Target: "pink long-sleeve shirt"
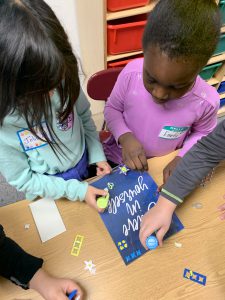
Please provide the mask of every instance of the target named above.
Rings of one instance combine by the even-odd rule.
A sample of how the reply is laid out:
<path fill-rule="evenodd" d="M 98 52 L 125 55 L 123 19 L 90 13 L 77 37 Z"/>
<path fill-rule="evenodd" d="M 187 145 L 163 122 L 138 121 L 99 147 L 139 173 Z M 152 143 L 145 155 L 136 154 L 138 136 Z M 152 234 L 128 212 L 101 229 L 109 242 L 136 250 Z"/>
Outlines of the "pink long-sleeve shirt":
<path fill-rule="evenodd" d="M 165 155 L 177 149 L 180 149 L 178 155 L 182 157 L 202 136 L 205 136 L 213 130 L 217 123 L 217 113 L 219 106 L 219 96 L 215 88 L 206 83 L 202 78 L 198 76 L 194 85 L 185 95 L 180 98 L 171 100 L 162 105 L 154 102 L 152 96 L 144 87 L 142 74 L 143 66 L 143 59 L 136 59 L 128 64 L 121 72 L 106 104 L 104 113 L 108 128 L 113 135 L 104 142 L 104 147 L 105 153 L 108 159 L 116 163 L 122 163 L 122 152 L 118 140 L 121 135 L 128 132 L 132 132 L 142 145 L 145 150 L 147 158 Z"/>

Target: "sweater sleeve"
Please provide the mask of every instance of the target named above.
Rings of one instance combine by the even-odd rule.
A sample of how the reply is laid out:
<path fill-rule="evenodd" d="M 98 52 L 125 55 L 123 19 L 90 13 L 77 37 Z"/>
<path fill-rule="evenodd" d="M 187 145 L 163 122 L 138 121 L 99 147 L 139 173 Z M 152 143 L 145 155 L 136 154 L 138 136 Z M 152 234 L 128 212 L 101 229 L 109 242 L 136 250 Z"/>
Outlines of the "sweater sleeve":
<path fill-rule="evenodd" d="M 202 115 L 193 125 L 191 129 L 191 132 L 187 139 L 186 139 L 182 148 L 179 152 L 179 156 L 183 157 L 194 144 L 204 136 L 206 136 L 211 132 L 213 131 L 217 124 L 217 112 L 219 108 L 219 101 L 220 101 L 218 93 L 215 93 L 215 104 L 213 107 L 210 103 L 210 105 L 206 102 L 207 106 L 206 106 Z"/>
<path fill-rule="evenodd" d="M 168 180 L 161 191 L 161 195 L 176 204 L 182 203 L 184 198 L 198 185 L 207 174 L 223 160 L 225 159 L 225 119 L 214 129 L 214 131 L 207 136 L 202 138 L 197 144 L 192 147 L 190 151 L 186 154 L 180 162 L 177 167 Z"/>
<path fill-rule="evenodd" d="M 121 72 L 118 77 L 114 87 L 109 98 L 108 99 L 105 106 L 104 115 L 107 125 L 108 128 L 112 133 L 116 141 L 118 142 L 119 137 L 124 134 L 131 131 L 127 125 L 124 118 L 123 113 L 124 115 L 124 102 L 126 98 L 126 92 L 129 85 L 129 81 L 130 79 L 129 74 L 125 74 L 126 68 L 126 66 Z"/>
<path fill-rule="evenodd" d="M 0 171 L 6 179 L 8 183 L 15 187 L 20 191 L 26 193 L 27 199 L 32 200 L 39 196 L 44 197 L 56 199 L 62 198 L 64 197 L 70 200 L 84 200 L 88 186 L 88 182 L 81 182 L 77 180 L 73 179 L 66 181 L 63 179 L 58 177 L 45 175 L 46 174 L 40 174 L 32 171 L 29 164 L 28 158 L 26 154 L 1 141 L 0 154 Z"/>
<path fill-rule="evenodd" d="M 29 283 L 32 278 L 38 269 L 42 267 L 43 261 L 42 259 L 35 257 L 27 253 L 17 244 L 9 238 L 5 236 L 2 225 L 0 225 L 0 275 L 10 280 L 16 284 L 26 289 L 29 287 Z"/>
<path fill-rule="evenodd" d="M 80 117 L 81 118 L 84 130 L 86 144 L 87 144 L 89 159 L 89 163 L 91 164 L 96 163 L 102 161 L 106 161 L 106 158 L 103 151 L 102 144 L 100 143 L 98 134 L 96 130 L 96 127 L 92 118 L 90 108 L 90 104 L 87 99 L 82 90 L 76 104 L 77 112 Z"/>

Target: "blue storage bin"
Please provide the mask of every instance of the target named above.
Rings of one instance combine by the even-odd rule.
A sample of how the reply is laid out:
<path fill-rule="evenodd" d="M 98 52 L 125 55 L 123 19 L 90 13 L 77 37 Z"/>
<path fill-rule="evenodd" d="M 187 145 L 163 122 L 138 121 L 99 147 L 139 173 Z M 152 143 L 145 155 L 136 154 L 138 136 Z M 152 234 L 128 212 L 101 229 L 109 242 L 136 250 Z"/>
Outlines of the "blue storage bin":
<path fill-rule="evenodd" d="M 225 92 L 225 81 L 221 82 L 221 83 L 218 89 L 218 93 L 222 93 Z"/>
<path fill-rule="evenodd" d="M 224 106 L 225 104 L 225 98 L 224 98 L 220 100 L 220 107 Z"/>
<path fill-rule="evenodd" d="M 222 62 L 218 62 L 220 63 L 217 63 L 205 66 L 199 74 L 204 80 L 209 80 L 212 76 L 213 78 L 213 76 L 222 65 Z"/>
<path fill-rule="evenodd" d="M 222 22 L 222 24 L 225 24 L 225 1 L 224 0 L 220 0 L 219 6 L 221 14 Z"/>
<path fill-rule="evenodd" d="M 218 55 L 224 52 L 225 52 L 225 34 L 222 34 L 220 37 L 220 38 L 215 51 L 213 55 L 213 56 Z"/>

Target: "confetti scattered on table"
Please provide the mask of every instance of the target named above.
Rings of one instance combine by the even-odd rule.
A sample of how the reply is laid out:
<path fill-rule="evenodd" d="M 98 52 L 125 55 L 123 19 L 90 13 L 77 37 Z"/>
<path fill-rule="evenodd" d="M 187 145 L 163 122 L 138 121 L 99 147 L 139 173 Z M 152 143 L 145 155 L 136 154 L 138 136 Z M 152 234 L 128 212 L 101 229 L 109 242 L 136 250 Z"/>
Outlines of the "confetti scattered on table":
<path fill-rule="evenodd" d="M 186 268 L 184 270 L 183 277 L 190 280 L 202 285 L 206 285 L 206 281 L 207 277 L 206 276 L 193 271 Z"/>
<path fill-rule="evenodd" d="M 129 168 L 127 168 L 124 164 L 123 166 L 119 166 L 120 171 L 120 175 L 121 174 L 127 175 L 128 170 L 129 172 Z"/>
<path fill-rule="evenodd" d="M 182 243 L 176 242 L 174 243 L 175 247 L 180 248 L 182 247 Z"/>
<path fill-rule="evenodd" d="M 114 187 L 114 183 L 109 183 L 107 184 L 108 188 L 112 190 Z"/>
<path fill-rule="evenodd" d="M 84 236 L 80 235 L 76 235 L 72 248 L 71 253 L 71 255 L 76 256 L 78 256 L 80 252 L 81 247 L 84 239 Z"/>
<path fill-rule="evenodd" d="M 25 224 L 24 227 L 25 229 L 29 229 L 30 228 L 30 224 Z"/>
<path fill-rule="evenodd" d="M 193 203 L 192 206 L 194 208 L 198 209 L 202 209 L 203 206 L 202 203 L 196 202 L 197 203 Z"/>
<path fill-rule="evenodd" d="M 93 275 L 97 274 L 96 273 L 96 269 L 95 266 L 96 268 L 95 264 L 93 264 L 92 260 L 88 260 L 90 261 L 84 261 L 85 265 L 84 271 L 85 270 L 89 270 L 89 272 Z"/>

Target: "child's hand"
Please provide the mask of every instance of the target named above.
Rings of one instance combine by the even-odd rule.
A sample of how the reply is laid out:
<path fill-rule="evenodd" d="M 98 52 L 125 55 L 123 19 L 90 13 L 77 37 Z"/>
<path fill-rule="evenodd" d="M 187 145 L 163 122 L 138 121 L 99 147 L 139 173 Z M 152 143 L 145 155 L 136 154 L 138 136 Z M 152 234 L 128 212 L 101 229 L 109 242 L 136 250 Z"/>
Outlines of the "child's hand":
<path fill-rule="evenodd" d="M 131 169 L 144 170 L 148 170 L 148 165 L 144 149 L 143 148 L 139 141 L 136 139 L 132 133 L 128 132 L 120 136 L 119 141 L 122 147 L 122 151 L 123 163 Z"/>
<path fill-rule="evenodd" d="M 178 156 L 177 156 L 169 163 L 168 164 L 164 169 L 163 172 L 163 184 L 165 184 L 169 177 L 172 173 L 176 167 L 178 163 L 179 163 L 182 158 Z"/>
<path fill-rule="evenodd" d="M 176 205 L 162 196 L 160 196 L 158 201 L 155 206 L 148 211 L 143 217 L 141 222 L 141 226 L 139 236 L 141 242 L 144 248 L 147 249 L 146 244 L 146 239 L 155 232 L 157 231 L 156 236 L 158 240 L 160 246 L 162 246 L 162 241 L 164 236 L 168 230 L 170 226 L 173 213 L 176 207 Z"/>
<path fill-rule="evenodd" d="M 88 188 L 85 198 L 86 203 L 91 207 L 98 211 L 99 212 L 104 212 L 104 209 L 99 208 L 97 205 L 97 196 L 105 196 L 107 195 L 107 191 L 95 188 L 95 187 L 89 185 Z"/>
<path fill-rule="evenodd" d="M 96 163 L 97 167 L 97 176 L 101 175 L 105 175 L 110 173 L 111 172 L 111 168 L 109 164 L 105 161 L 100 162 Z"/>
<path fill-rule="evenodd" d="M 72 300 L 76 300 L 77 297 L 80 296 L 80 300 L 82 299 L 83 293 L 81 289 L 74 281 L 67 279 L 62 279 L 53 277 L 46 273 L 43 269 L 39 269 L 34 275 L 29 284 L 30 288 L 35 290 L 46 300 L 68 300 L 67 294 L 71 293 L 74 289 L 78 291 L 77 296 Z"/>
<path fill-rule="evenodd" d="M 215 168 L 214 168 L 203 178 L 201 184 L 199 185 L 204 187 L 207 182 L 211 181 L 212 178 L 215 171 Z"/>
<path fill-rule="evenodd" d="M 220 215 L 220 219 L 223 220 L 225 220 L 225 203 L 224 203 L 218 207 L 219 211 L 223 214 Z M 225 199 L 225 194 L 224 197 Z"/>

